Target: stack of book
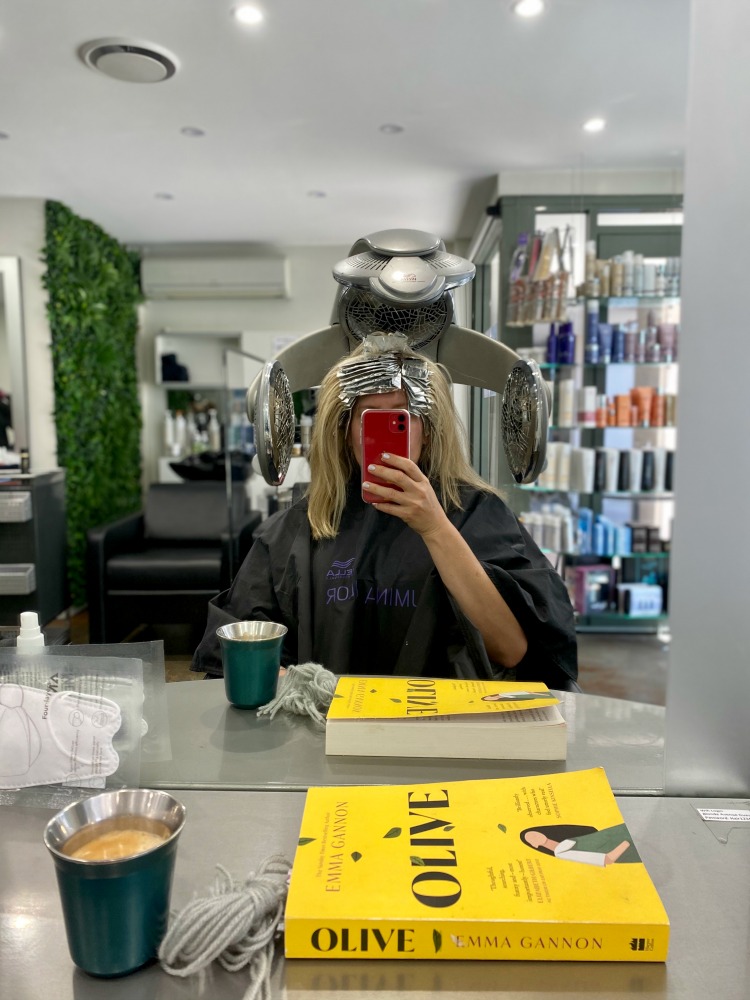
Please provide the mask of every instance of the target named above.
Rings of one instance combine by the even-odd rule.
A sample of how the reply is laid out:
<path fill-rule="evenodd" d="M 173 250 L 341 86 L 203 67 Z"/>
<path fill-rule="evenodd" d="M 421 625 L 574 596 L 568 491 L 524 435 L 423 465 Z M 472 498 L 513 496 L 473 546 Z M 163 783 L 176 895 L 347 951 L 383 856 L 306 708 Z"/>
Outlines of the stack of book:
<path fill-rule="evenodd" d="M 543 683 L 499 682 L 451 679 L 354 676 L 340 677 L 326 720 L 326 754 L 342 755 L 547 760 L 565 760 L 567 753 L 567 727 L 558 707 L 559 700 Z"/>

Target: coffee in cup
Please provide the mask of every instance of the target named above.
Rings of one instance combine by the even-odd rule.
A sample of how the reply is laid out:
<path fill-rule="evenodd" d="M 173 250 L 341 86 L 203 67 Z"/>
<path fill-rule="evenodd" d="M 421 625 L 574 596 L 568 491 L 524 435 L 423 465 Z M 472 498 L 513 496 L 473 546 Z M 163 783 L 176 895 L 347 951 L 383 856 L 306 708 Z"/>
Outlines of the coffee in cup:
<path fill-rule="evenodd" d="M 141 854 L 158 846 L 169 838 L 170 829 L 162 822 L 135 816 L 125 816 L 98 822 L 86 826 L 71 837 L 61 848 L 63 854 L 76 860 L 91 861 L 109 861 L 118 860 Z"/>
<path fill-rule="evenodd" d="M 110 977 L 124 975 L 155 959 L 166 930 L 177 843 L 185 821 L 185 806 L 166 792 L 143 789 L 125 789 L 98 794 L 67 807 L 49 821 L 43 838 L 54 862 L 71 958 L 78 967 L 95 976 Z"/>

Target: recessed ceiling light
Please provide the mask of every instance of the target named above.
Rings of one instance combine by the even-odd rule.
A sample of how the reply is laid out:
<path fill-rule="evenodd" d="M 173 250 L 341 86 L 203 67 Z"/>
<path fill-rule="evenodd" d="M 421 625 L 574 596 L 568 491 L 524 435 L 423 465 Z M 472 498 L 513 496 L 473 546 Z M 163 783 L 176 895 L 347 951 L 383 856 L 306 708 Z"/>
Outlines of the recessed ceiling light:
<path fill-rule="evenodd" d="M 585 131 L 593 133 L 602 131 L 606 126 L 606 120 L 600 117 L 595 117 L 588 120 L 583 124 L 583 128 Z"/>
<path fill-rule="evenodd" d="M 379 130 L 386 134 L 396 134 L 404 131 L 404 127 L 394 123 L 387 123 L 380 126 Z"/>
<path fill-rule="evenodd" d="M 205 131 L 201 129 L 196 127 L 187 126 L 180 129 L 181 134 L 188 137 L 202 137 L 206 135 Z"/>
<path fill-rule="evenodd" d="M 516 0 L 512 5 L 512 9 L 518 16 L 526 18 L 532 18 L 540 15 L 544 10 L 544 0 Z"/>
<path fill-rule="evenodd" d="M 158 192 L 153 196 L 157 199 L 167 201 L 174 200 L 174 195 L 168 192 Z"/>
<path fill-rule="evenodd" d="M 544 205 L 538 205 L 536 206 L 535 207 L 535 211 L 540 212 L 546 211 L 548 206 Z"/>
<path fill-rule="evenodd" d="M 324 198 L 327 196 L 325 191 L 319 190 L 311 190 L 307 192 L 307 196 L 311 198 L 315 198 L 319 199 Z"/>
<path fill-rule="evenodd" d="M 235 19 L 239 22 L 245 25 L 256 25 L 262 22 L 264 18 L 264 14 L 257 6 L 250 4 L 241 4 L 233 8 L 232 13 Z"/>

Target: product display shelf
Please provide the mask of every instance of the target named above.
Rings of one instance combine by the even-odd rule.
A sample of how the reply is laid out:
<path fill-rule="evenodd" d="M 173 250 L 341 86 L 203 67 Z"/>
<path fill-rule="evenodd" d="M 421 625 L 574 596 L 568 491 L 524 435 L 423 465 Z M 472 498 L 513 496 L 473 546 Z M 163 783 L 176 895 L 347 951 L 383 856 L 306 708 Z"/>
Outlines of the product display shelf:
<path fill-rule="evenodd" d="M 679 303 L 681 296 L 678 294 L 657 293 L 653 294 L 624 295 L 616 296 L 587 296 L 576 300 L 578 304 L 584 303 L 591 300 L 598 301 L 604 305 L 615 306 L 627 306 L 644 303 L 651 304 L 660 304 Z"/>
<path fill-rule="evenodd" d="M 664 424 L 644 426 L 632 425 L 624 425 L 620 426 L 616 425 L 596 426 L 583 423 L 576 423 L 572 424 L 549 424 L 547 428 L 551 431 L 582 431 L 595 432 L 618 431 L 622 432 L 627 431 L 676 431 L 676 424 Z"/>
<path fill-rule="evenodd" d="M 562 368 L 606 370 L 618 370 L 630 367 L 651 369 L 668 368 L 674 368 L 678 365 L 678 361 L 621 361 L 599 362 L 546 362 L 539 362 L 539 369 L 544 370 L 554 370 Z"/>
<path fill-rule="evenodd" d="M 594 556 L 591 554 L 585 554 L 575 551 L 566 551 L 544 547 L 539 548 L 545 555 L 553 555 L 563 557 L 569 559 L 584 557 L 589 559 L 594 558 L 608 559 L 612 560 L 614 565 L 616 560 L 632 560 L 669 559 L 670 553 L 666 551 L 619 553 L 615 553 L 610 555 Z"/>
<path fill-rule="evenodd" d="M 617 633 L 625 631 L 631 633 L 651 634 L 663 631 L 668 628 L 669 617 L 666 613 L 655 616 L 631 616 L 621 612 L 606 611 L 583 614 L 576 613 L 576 631 L 583 633 L 595 632 L 610 633 Z"/>
<path fill-rule="evenodd" d="M 534 485 L 520 485 L 516 484 L 515 488 L 524 492 L 546 494 L 575 494 L 583 496 L 591 496 L 612 499 L 628 499 L 644 501 L 657 500 L 674 500 L 674 492 L 654 491 L 629 492 L 625 491 L 584 491 L 572 489 L 564 489 L 557 487 L 542 487 Z"/>
<path fill-rule="evenodd" d="M 648 305 L 657 306 L 666 306 L 680 303 L 680 295 L 661 294 L 610 296 L 582 296 L 568 299 L 565 304 L 566 309 L 583 306 L 590 300 L 597 300 L 603 308 L 624 308 Z M 546 324 L 565 321 L 559 317 L 543 316 L 532 320 L 505 322 L 506 329 L 527 329 L 538 324 Z"/>

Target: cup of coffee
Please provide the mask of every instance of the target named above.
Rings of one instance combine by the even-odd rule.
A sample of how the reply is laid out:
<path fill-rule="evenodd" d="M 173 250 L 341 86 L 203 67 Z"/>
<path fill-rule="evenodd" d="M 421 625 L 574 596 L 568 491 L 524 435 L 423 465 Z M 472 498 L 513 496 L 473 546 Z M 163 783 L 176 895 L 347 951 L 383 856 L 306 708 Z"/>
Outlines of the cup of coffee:
<path fill-rule="evenodd" d="M 155 958 L 167 928 L 170 894 L 178 839 L 185 821 L 185 806 L 166 792 L 143 789 L 124 789 L 98 794 L 68 806 L 50 820 L 45 829 L 44 842 L 53 857 L 65 923 L 68 945 L 72 960 L 81 969 L 95 976 L 112 977 L 127 974 Z"/>
<path fill-rule="evenodd" d="M 255 708 L 272 700 L 276 694 L 283 641 L 288 629 L 281 624 L 265 621 L 241 621 L 222 626 L 216 630 L 221 648 L 225 688 L 227 697 L 231 704 L 239 708 Z"/>

